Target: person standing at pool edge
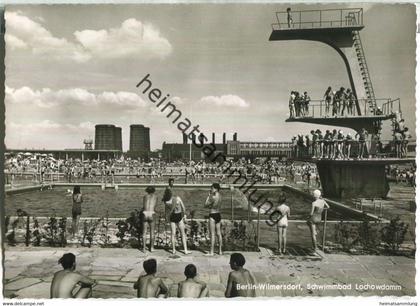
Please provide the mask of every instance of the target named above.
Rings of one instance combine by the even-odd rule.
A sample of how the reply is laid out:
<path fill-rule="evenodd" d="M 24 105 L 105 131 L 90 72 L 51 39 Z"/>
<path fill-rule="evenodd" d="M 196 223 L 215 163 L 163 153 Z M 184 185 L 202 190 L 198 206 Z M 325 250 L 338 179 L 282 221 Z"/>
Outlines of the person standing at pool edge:
<path fill-rule="evenodd" d="M 314 250 L 317 250 L 317 225 L 321 223 L 322 219 L 322 213 L 325 209 L 329 209 L 329 206 L 323 198 L 322 198 L 320 190 L 314 190 L 313 195 L 316 201 L 312 202 L 312 206 L 311 210 L 310 217 L 307 223 L 309 225 L 311 233 L 312 242 Z"/>
<path fill-rule="evenodd" d="M 155 188 L 152 186 L 146 188 L 146 194 L 143 198 L 143 212 L 142 210 L 143 216 L 143 253 L 146 249 L 146 243 L 147 225 L 149 225 L 150 231 L 150 251 L 153 252 L 154 250 L 154 238 L 155 216 L 155 207 L 157 203 L 157 197 L 155 194 Z"/>
<path fill-rule="evenodd" d="M 277 223 L 278 245 L 278 252 L 284 254 L 286 251 L 287 234 L 288 220 L 290 217 L 290 207 L 285 204 L 286 202 L 286 197 L 283 191 L 280 195 L 279 198 L 279 206 L 277 206 L 276 211 L 280 212 L 280 217 Z"/>
<path fill-rule="evenodd" d="M 186 212 L 184 204 L 181 198 L 177 195 L 173 195 L 171 201 L 172 205 L 170 212 L 170 217 L 169 217 L 171 229 L 172 254 L 176 253 L 175 243 L 176 245 L 176 226 L 179 229 L 181 236 L 182 243 L 184 248 L 184 254 L 188 254 L 192 253 L 187 250 L 187 245 L 185 229 L 185 224 L 183 220 L 185 216 Z"/>
<path fill-rule="evenodd" d="M 82 212 L 81 211 L 81 205 L 83 201 L 82 192 L 81 194 L 80 186 L 74 186 L 72 198 L 73 203 L 72 208 L 72 225 L 73 239 L 75 236 L 77 232 L 78 234 L 78 229 L 80 217 Z"/>
<path fill-rule="evenodd" d="M 220 186 L 217 182 L 211 185 L 211 190 L 207 198 L 205 203 L 205 207 L 210 208 L 209 220 L 209 224 L 211 245 L 210 251 L 209 255 L 214 256 L 215 237 L 217 233 L 219 245 L 219 255 L 222 255 L 222 245 L 221 222 L 221 218 L 220 209 L 221 201 L 220 190 Z"/>
<path fill-rule="evenodd" d="M 164 194 L 162 200 L 164 202 L 165 208 L 165 221 L 168 222 L 169 218 L 169 210 L 166 208 L 172 204 L 171 199 L 172 201 L 172 190 L 174 186 L 174 180 L 173 178 L 169 178 L 168 182 L 168 186 L 165 189 Z"/>
<path fill-rule="evenodd" d="M 293 25 L 293 20 L 291 10 L 291 8 L 287 8 L 286 13 L 287 11 L 287 18 L 288 28 L 291 28 Z"/>

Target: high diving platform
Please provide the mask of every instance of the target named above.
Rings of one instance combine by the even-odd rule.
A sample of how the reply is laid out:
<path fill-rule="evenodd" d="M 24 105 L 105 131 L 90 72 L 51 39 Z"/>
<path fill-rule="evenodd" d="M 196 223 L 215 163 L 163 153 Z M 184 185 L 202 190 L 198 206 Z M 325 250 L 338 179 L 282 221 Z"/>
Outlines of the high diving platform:
<path fill-rule="evenodd" d="M 272 33 L 269 39 L 270 41 L 281 40 L 310 40 L 319 41 L 340 46 L 351 47 L 353 44 L 353 31 L 359 31 L 364 28 L 363 21 L 363 8 L 355 9 L 333 9 L 319 10 L 291 11 L 290 13 L 284 12 L 276 12 L 277 23 L 272 23 Z M 289 22 L 288 14 L 292 20 Z"/>
<path fill-rule="evenodd" d="M 304 10 L 306 11 L 276 12 L 276 17 L 277 23 L 271 24 L 272 32 L 269 38 L 269 41 L 303 40 L 321 42 L 333 48 L 340 56 L 344 62 L 352 91 L 356 99 L 356 113 L 361 116 L 361 110 L 358 101 L 358 97 L 357 93 L 364 91 L 369 105 L 372 110 L 376 109 L 376 100 L 359 31 L 364 30 L 363 19 L 363 8 L 353 8 L 351 9 Z M 359 67 L 360 71 L 360 79 L 358 73 L 354 74 L 351 67 Z M 357 63 L 351 63 L 350 59 L 357 59 Z"/>
<path fill-rule="evenodd" d="M 303 122 L 307 123 L 346 127 L 359 131 L 364 128 L 371 134 L 377 132 L 381 122 L 387 120 L 398 120 L 401 111 L 400 98 L 395 99 L 376 99 L 376 109 L 371 108 L 367 99 L 359 99 L 358 102 L 360 112 L 357 115 L 355 109 L 351 115 L 347 114 L 342 114 L 332 115 L 328 108 L 332 108 L 332 106 L 327 107 L 325 101 L 321 100 L 312 100 L 309 104 L 307 113 L 297 116 L 289 117 L 285 122 Z"/>
<path fill-rule="evenodd" d="M 309 10 L 295 11 L 291 9 L 281 12 L 276 12 L 276 22 L 271 24 L 272 31 L 268 41 L 277 42 L 280 48 L 287 48 L 287 44 L 281 42 L 292 40 L 300 40 L 320 42 L 334 49 L 339 55 L 343 61 L 354 98 L 354 105 L 344 113 L 339 109 L 336 113 L 331 112 L 332 105 L 320 100 L 311 100 L 306 108 L 298 113 L 291 113 L 285 122 L 301 122 L 351 128 L 358 132 L 364 127 L 372 138 L 381 135 L 382 121 L 387 120 L 392 120 L 393 126 L 401 117 L 400 99 L 377 99 L 374 90 L 364 50 L 360 33 L 365 27 L 363 17 L 363 8 L 347 8 L 343 9 Z M 385 169 L 388 165 L 415 163 L 415 159 L 405 158 L 369 158 L 357 160 L 300 158 L 296 157 L 294 160 L 316 163 L 324 195 L 331 198 L 374 197 L 386 197 L 389 190 Z"/>

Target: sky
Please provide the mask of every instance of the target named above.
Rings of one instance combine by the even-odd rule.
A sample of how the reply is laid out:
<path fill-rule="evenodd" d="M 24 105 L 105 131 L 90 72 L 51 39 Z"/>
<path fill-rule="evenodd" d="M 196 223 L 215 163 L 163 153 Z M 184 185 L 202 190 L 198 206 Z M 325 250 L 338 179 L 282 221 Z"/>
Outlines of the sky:
<path fill-rule="evenodd" d="M 137 5 L 6 5 L 6 98 L 6 147 L 20 149 L 26 148 L 49 149 L 82 148 L 84 138 L 94 138 L 94 124 L 113 124 L 122 127 L 123 149 L 128 150 L 130 124 L 141 124 L 150 127 L 151 146 L 153 150 L 161 148 L 163 142 L 182 142 L 181 133 L 135 85 L 148 73 L 154 87 L 169 95 L 177 108 L 207 135 L 216 132 L 216 142 L 221 142 L 223 131 L 230 140 L 234 132 L 238 132 L 238 139 L 244 141 L 286 141 L 298 133 L 306 133 L 315 128 L 328 129 L 323 126 L 299 123 L 285 123 L 288 113 L 288 98 L 291 90 L 307 91 L 314 100 L 321 99 L 327 87 L 349 87 L 348 78 L 341 57 L 330 47 L 319 42 L 299 41 L 269 41 L 272 23 L 276 22 L 275 11 L 286 11 L 287 4 L 145 4 Z M 415 136 L 415 40 L 416 18 L 414 5 L 371 5 L 363 5 L 365 27 L 360 33 L 377 98 L 401 98 L 402 112 L 411 131 Z M 292 11 L 312 9 L 342 8 L 346 6 L 330 4 L 326 5 L 293 5 Z M 384 137 L 390 137 L 390 131 L 384 128 Z"/>

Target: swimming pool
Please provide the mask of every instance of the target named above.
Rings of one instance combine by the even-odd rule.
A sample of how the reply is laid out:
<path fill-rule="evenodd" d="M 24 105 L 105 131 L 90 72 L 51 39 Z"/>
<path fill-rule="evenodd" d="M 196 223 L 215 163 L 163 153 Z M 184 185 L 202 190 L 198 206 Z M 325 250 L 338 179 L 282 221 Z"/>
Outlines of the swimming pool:
<path fill-rule="evenodd" d="M 126 218 L 133 210 L 142 208 L 142 198 L 145 194 L 145 188 L 133 187 L 121 187 L 117 190 L 113 189 L 102 189 L 96 186 L 90 187 L 82 186 L 81 190 L 84 197 L 84 202 L 82 206 L 82 217 L 101 217 L 106 215 L 117 218 Z M 39 191 L 33 191 L 7 195 L 5 201 L 6 215 L 15 215 L 17 209 L 22 209 L 32 216 L 71 216 L 72 198 L 67 191 L 70 187 L 60 187 Z M 280 192 L 285 191 L 287 198 L 287 202 L 291 210 L 291 220 L 306 220 L 310 212 L 311 206 L 311 200 L 304 196 L 287 189 L 280 188 L 265 188 L 261 187 L 255 193 L 252 198 L 257 199 L 262 195 L 276 205 Z M 176 194 L 181 197 L 186 207 L 187 215 L 194 211 L 194 218 L 204 218 L 208 216 L 208 209 L 203 207 L 210 188 L 198 187 L 176 187 Z M 234 219 L 247 219 L 248 213 L 248 202 L 246 197 L 237 187 L 234 191 L 226 190 L 221 190 L 222 204 L 222 218 L 231 219 L 231 204 L 234 208 Z M 328 215 L 328 220 L 355 220 L 330 208 Z M 156 192 L 158 199 L 162 199 L 164 188 L 157 188 Z M 164 204 L 160 201 L 156 210 L 160 213 L 164 212 Z M 256 218 L 257 214 L 254 210 L 250 217 Z M 261 219 L 266 219 L 267 215 L 261 214 Z"/>

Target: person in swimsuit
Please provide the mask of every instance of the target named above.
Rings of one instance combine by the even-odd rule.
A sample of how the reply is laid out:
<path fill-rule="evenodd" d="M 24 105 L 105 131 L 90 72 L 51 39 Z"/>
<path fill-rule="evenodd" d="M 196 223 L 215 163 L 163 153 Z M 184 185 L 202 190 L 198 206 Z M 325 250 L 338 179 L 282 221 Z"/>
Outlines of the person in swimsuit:
<path fill-rule="evenodd" d="M 137 298 L 155 298 L 162 297 L 167 298 L 169 291 L 167 287 L 161 278 L 156 276 L 157 268 L 157 264 L 156 260 L 152 258 L 147 260 L 143 262 L 143 267 L 147 275 L 140 275 L 138 279 L 134 284 L 133 288 L 137 291 Z"/>
<path fill-rule="evenodd" d="M 316 201 L 312 202 L 312 207 L 308 222 L 306 223 L 309 225 L 311 233 L 312 241 L 313 246 L 314 250 L 317 250 L 317 230 L 316 226 L 322 221 L 322 213 L 324 210 L 329 208 L 329 206 L 323 198 L 322 198 L 320 190 L 316 190 L 312 193 Z"/>
<path fill-rule="evenodd" d="M 180 232 L 185 254 L 189 254 L 192 252 L 188 252 L 187 247 L 185 228 L 185 225 L 183 220 L 186 213 L 185 207 L 181 198 L 177 195 L 173 195 L 171 201 L 172 205 L 169 219 L 170 221 L 171 231 L 172 253 L 175 254 L 176 252 L 175 246 L 176 242 L 175 235 L 176 237 L 176 228 L 177 226 Z"/>
<path fill-rule="evenodd" d="M 157 203 L 157 197 L 155 194 L 155 187 L 150 186 L 145 189 L 147 194 L 143 198 L 143 212 L 142 210 L 143 216 L 143 253 L 146 249 L 146 244 L 147 224 L 150 228 L 150 251 L 153 252 L 154 250 L 154 230 L 155 224 L 154 219 L 155 211 L 155 207 Z"/>
<path fill-rule="evenodd" d="M 54 274 L 52 282 L 51 281 L 50 296 L 52 298 L 87 298 L 91 296 L 92 292 L 92 288 L 96 285 L 96 281 L 88 277 L 84 276 L 77 272 L 75 272 L 76 264 L 76 258 L 74 254 L 70 253 L 66 253 L 59 259 L 58 263 L 62 265 L 63 270 L 59 271 Z M 76 293 L 72 293 L 78 284 L 80 288 Z"/>
<path fill-rule="evenodd" d="M 287 11 L 287 18 L 288 28 L 294 27 L 293 26 L 293 20 L 291 10 L 291 8 L 287 8 L 286 13 Z"/>
<path fill-rule="evenodd" d="M 210 208 L 209 221 L 209 225 L 211 245 L 209 256 L 214 256 L 215 237 L 217 234 L 219 245 L 219 254 L 222 255 L 222 244 L 221 223 L 221 219 L 220 208 L 221 204 L 220 187 L 221 186 L 217 183 L 212 184 L 210 193 L 206 200 L 205 205 L 206 208 Z"/>
<path fill-rule="evenodd" d="M 318 155 L 318 158 L 324 158 L 324 137 L 319 129 L 317 129 L 316 133 L 317 135 L 318 150 L 317 148 Z"/>
<path fill-rule="evenodd" d="M 366 142 L 368 137 L 368 133 L 366 129 L 362 128 L 356 135 L 357 138 L 358 136 L 358 159 L 363 159 L 365 151 Z"/>
<path fill-rule="evenodd" d="M 75 236 L 77 232 L 78 234 L 78 229 L 80 217 L 82 212 L 81 209 L 81 205 L 83 201 L 82 192 L 81 194 L 80 186 L 74 186 L 72 198 L 73 202 L 72 209 L 72 227 L 73 239 Z"/>
<path fill-rule="evenodd" d="M 209 296 L 209 290 L 206 283 L 195 279 L 197 272 L 196 265 L 190 264 L 185 267 L 184 275 L 186 276 L 186 280 L 182 281 L 178 284 L 178 292 L 177 296 L 181 298 L 200 298 Z"/>
<path fill-rule="evenodd" d="M 288 220 L 290 217 L 290 207 L 285 204 L 286 202 L 286 197 L 284 193 L 285 192 L 281 192 L 279 198 L 279 207 L 278 205 L 276 209 L 280 214 L 280 218 L 277 223 L 278 245 L 278 251 L 280 254 L 285 253 L 286 249 L 287 235 Z"/>
<path fill-rule="evenodd" d="M 353 140 L 351 133 L 348 133 L 346 137 L 345 138 L 344 142 L 345 146 L 345 152 L 344 154 L 346 159 L 350 159 L 351 149 L 352 144 Z"/>
<path fill-rule="evenodd" d="M 355 97 L 351 89 L 349 89 L 347 90 L 348 102 L 348 114 L 353 116 L 355 112 L 354 111 L 355 101 Z"/>
<path fill-rule="evenodd" d="M 345 138 L 343 131 L 339 130 L 338 132 L 337 139 L 337 155 L 339 159 L 344 159 L 343 147 Z"/>
<path fill-rule="evenodd" d="M 233 271 L 229 273 L 225 295 L 226 298 L 235 297 L 256 297 L 256 292 L 254 287 L 256 283 L 255 277 L 253 276 L 251 272 L 242 267 L 245 265 L 245 260 L 244 256 L 240 253 L 233 253 L 230 258 L 230 266 Z"/>
<path fill-rule="evenodd" d="M 329 86 L 326 91 L 324 95 L 325 107 L 325 116 L 328 117 L 329 115 L 331 102 L 332 100 L 332 95 L 333 95 L 331 86 Z"/>
<path fill-rule="evenodd" d="M 164 194 L 162 198 L 163 203 L 164 201 L 165 207 L 165 221 L 168 222 L 169 218 L 169 214 L 170 210 L 167 208 L 170 207 L 172 204 L 172 189 L 174 186 L 174 180 L 173 178 L 169 178 L 168 183 L 168 185 L 165 189 Z"/>

